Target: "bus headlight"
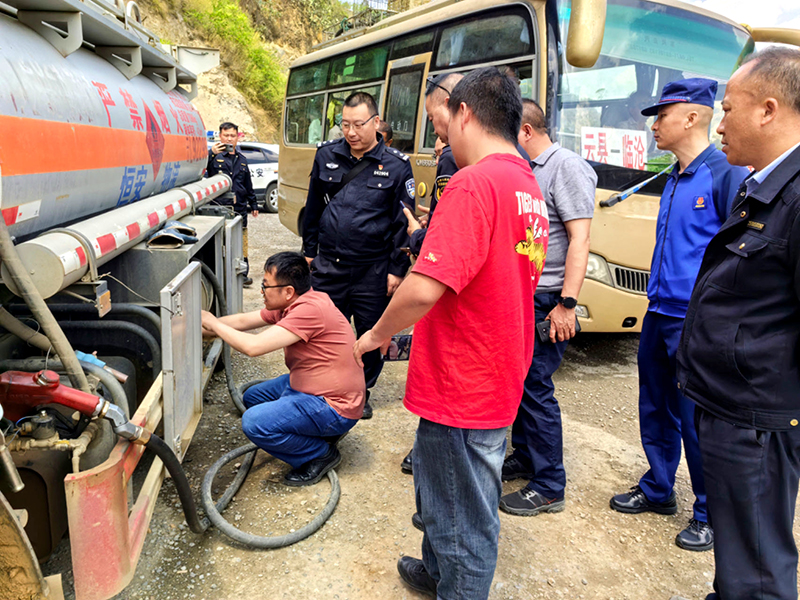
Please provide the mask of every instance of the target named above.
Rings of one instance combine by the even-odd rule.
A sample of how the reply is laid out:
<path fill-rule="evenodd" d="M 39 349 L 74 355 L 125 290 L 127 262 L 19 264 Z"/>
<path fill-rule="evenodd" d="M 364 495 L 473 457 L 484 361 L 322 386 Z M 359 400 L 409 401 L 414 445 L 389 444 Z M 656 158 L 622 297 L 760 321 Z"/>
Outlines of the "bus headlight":
<path fill-rule="evenodd" d="M 589 253 L 586 274 L 586 278 L 600 282 L 609 286 L 614 287 L 614 284 L 609 267 L 605 259 L 597 254 Z"/>

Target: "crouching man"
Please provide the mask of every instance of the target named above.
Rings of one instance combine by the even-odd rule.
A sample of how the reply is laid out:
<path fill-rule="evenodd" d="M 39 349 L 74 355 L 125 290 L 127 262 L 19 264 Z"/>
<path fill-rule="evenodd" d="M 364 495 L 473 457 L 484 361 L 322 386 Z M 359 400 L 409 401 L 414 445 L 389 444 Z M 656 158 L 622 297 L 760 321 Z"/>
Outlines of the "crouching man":
<path fill-rule="evenodd" d="M 266 260 L 261 288 L 265 309 L 218 318 L 204 310 L 202 314 L 203 335 L 220 337 L 233 348 L 251 357 L 260 356 L 283 348 L 289 373 L 251 387 L 244 394 L 245 412 L 242 419 L 243 432 L 255 444 L 269 454 L 290 464 L 293 469 L 283 477 L 286 485 L 301 486 L 314 484 L 342 461 L 335 442 L 357 423 L 362 414 L 365 395 L 363 371 L 353 359 L 352 350 L 355 340 L 352 328 L 326 294 L 311 289 L 309 264 L 300 253 L 280 252 Z M 248 332 L 266 325 L 273 326 L 258 333 Z"/>

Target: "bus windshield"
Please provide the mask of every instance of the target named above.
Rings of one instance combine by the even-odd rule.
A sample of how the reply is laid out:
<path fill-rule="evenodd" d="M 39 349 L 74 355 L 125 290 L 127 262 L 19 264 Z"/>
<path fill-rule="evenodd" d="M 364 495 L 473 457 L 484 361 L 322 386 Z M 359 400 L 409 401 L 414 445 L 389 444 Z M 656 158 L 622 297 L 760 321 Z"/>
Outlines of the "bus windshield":
<path fill-rule="evenodd" d="M 609 188 L 622 189 L 644 178 L 645 174 L 630 171 L 660 170 L 671 162 L 671 154 L 657 150 L 649 127 L 655 119 L 641 116 L 641 109 L 657 102 L 662 87 L 666 82 L 689 77 L 705 77 L 718 80 L 719 86 L 711 135 L 721 117 L 721 100 L 724 94 L 724 85 L 745 56 L 753 51 L 753 41 L 746 33 L 732 25 L 701 14 L 657 3 L 637 0 L 609 0 L 604 38 L 600 56 L 594 67 L 587 69 L 573 67 L 564 59 L 563 46 L 566 41 L 570 4 L 565 0 L 558 0 L 558 17 L 561 41 L 558 48 L 558 79 L 557 108 L 554 112 L 556 138 L 561 144 L 593 162 L 599 171 L 613 172 L 616 183 Z"/>

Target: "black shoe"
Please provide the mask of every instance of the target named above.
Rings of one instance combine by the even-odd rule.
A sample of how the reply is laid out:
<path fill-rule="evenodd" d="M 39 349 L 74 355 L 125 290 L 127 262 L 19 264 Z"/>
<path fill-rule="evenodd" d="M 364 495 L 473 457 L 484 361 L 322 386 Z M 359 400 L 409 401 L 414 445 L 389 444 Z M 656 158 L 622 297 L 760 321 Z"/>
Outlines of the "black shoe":
<path fill-rule="evenodd" d="M 340 435 L 328 436 L 322 436 L 322 439 L 327 442 L 330 446 L 335 447 L 349 434 L 349 430 Z"/>
<path fill-rule="evenodd" d="M 678 508 L 675 494 L 673 491 L 667 501 L 662 503 L 656 503 L 648 500 L 643 490 L 637 485 L 628 492 L 614 496 L 610 501 L 610 507 L 615 510 L 624 513 L 633 514 L 637 514 L 645 512 L 653 512 L 664 515 L 672 515 L 677 513 Z"/>
<path fill-rule="evenodd" d="M 693 551 L 705 551 L 713 549 L 714 545 L 714 534 L 713 530 L 708 523 L 692 518 L 687 527 L 677 535 L 675 541 L 676 545 L 683 549 Z"/>
<path fill-rule="evenodd" d="M 422 560 L 413 558 L 408 556 L 403 556 L 398 561 L 397 566 L 398 572 L 405 583 L 414 590 L 436 597 L 437 589 L 437 583 L 428 573 L 425 568 Z"/>
<path fill-rule="evenodd" d="M 243 286 L 246 287 L 251 287 L 253 284 L 253 279 L 249 277 L 245 277 L 243 282 Z"/>
<path fill-rule="evenodd" d="M 500 509 L 510 514 L 520 516 L 534 516 L 543 512 L 550 513 L 554 513 L 563 511 L 565 507 L 565 501 L 563 497 L 550 499 L 546 498 L 539 493 L 526 487 L 514 493 L 502 497 L 500 501 Z"/>
<path fill-rule="evenodd" d="M 342 459 L 341 455 L 335 446 L 331 446 L 328 452 L 323 457 L 309 461 L 297 468 L 292 470 L 284 476 L 284 483 L 289 486 L 307 486 L 315 484 L 319 481 L 332 469 L 339 465 Z"/>
<path fill-rule="evenodd" d="M 411 519 L 412 525 L 418 530 L 424 532 L 424 524 L 421 517 L 418 513 L 414 513 Z"/>
<path fill-rule="evenodd" d="M 367 399 L 364 404 L 363 413 L 360 420 L 367 420 L 373 418 L 373 409 L 369 403 L 369 400 Z"/>
<path fill-rule="evenodd" d="M 405 457 L 401 463 L 401 470 L 405 473 L 409 474 L 413 474 L 413 464 L 412 460 L 413 452 L 413 448 Z"/>
<path fill-rule="evenodd" d="M 526 468 L 521 461 L 512 454 L 504 460 L 502 471 L 502 481 L 510 481 L 521 478 L 530 480 L 533 479 L 534 475 L 531 470 Z"/>

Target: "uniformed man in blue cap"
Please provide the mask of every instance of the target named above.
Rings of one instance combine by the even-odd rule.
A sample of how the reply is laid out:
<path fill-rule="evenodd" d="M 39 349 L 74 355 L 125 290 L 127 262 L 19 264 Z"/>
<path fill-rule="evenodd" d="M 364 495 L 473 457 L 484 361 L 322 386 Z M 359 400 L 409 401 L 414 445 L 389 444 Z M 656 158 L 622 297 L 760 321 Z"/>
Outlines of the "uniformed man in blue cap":
<path fill-rule="evenodd" d="M 656 226 L 656 241 L 647 289 L 649 304 L 643 323 L 638 356 L 640 434 L 650 468 L 629 492 L 614 496 L 610 502 L 611 508 L 624 513 L 652 512 L 669 515 L 677 513 L 678 507 L 673 488 L 683 441 L 695 499 L 690 525 L 676 536 L 676 545 L 687 550 L 702 551 L 713 549 L 714 537 L 708 519 L 703 471 L 693 416 L 696 405 L 679 391 L 676 378 L 676 356 L 686 311 L 706 246 L 726 219 L 739 186 L 748 173 L 746 168 L 730 166 L 722 152 L 708 141 L 717 87 L 717 81 L 700 78 L 691 78 L 665 84 L 659 102 L 641 111 L 644 116 L 658 116 L 651 127 L 658 149 L 673 152 L 678 162 L 669 174 L 661 199 Z"/>
<path fill-rule="evenodd" d="M 311 173 L 303 224 L 303 252 L 312 269 L 312 285 L 315 290 L 325 292 L 348 320 L 353 317 L 357 335 L 361 336 L 375 325 L 410 266 L 410 258 L 399 248 L 408 247 L 407 222 L 402 210 L 405 204 L 413 206 L 415 195 L 415 183 L 409 159 L 405 154 L 387 146 L 378 130 L 380 119 L 375 98 L 364 92 L 356 92 L 346 99 L 343 106 L 341 127 L 345 137 L 319 144 Z M 367 398 L 382 369 L 382 361 L 379 350 L 364 356 Z M 372 417 L 372 409 L 367 399 L 362 419 Z"/>

